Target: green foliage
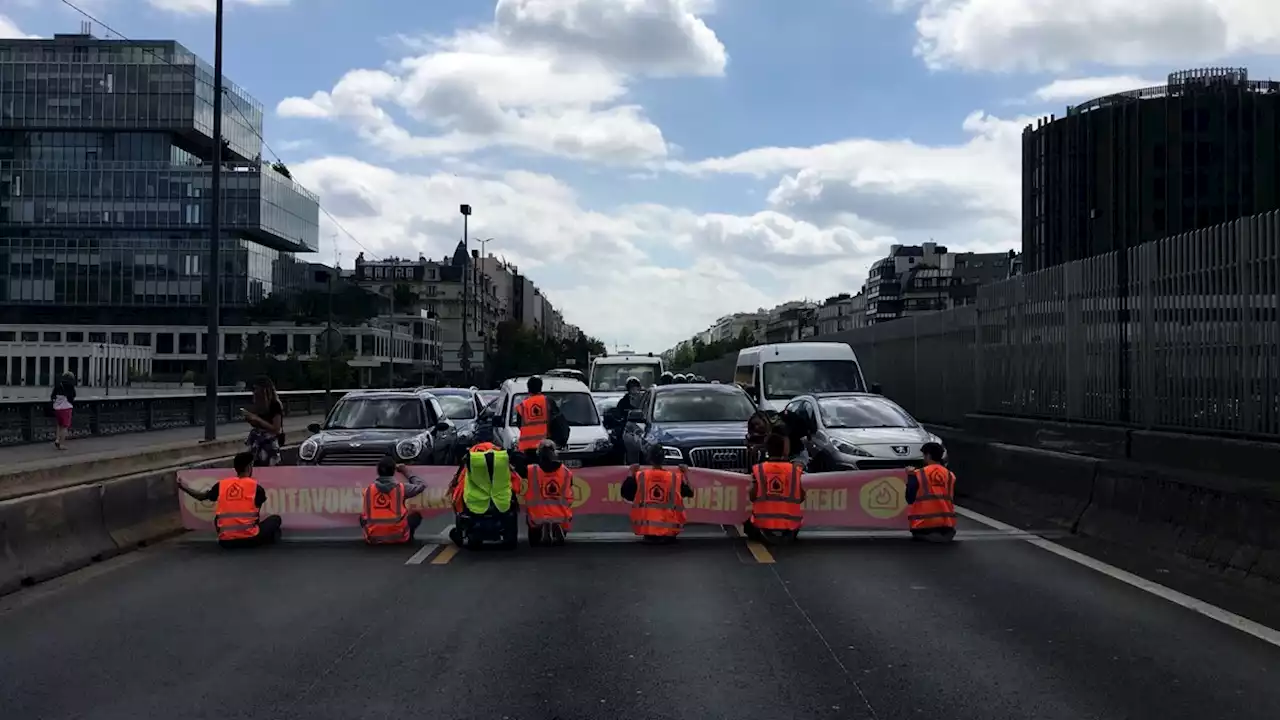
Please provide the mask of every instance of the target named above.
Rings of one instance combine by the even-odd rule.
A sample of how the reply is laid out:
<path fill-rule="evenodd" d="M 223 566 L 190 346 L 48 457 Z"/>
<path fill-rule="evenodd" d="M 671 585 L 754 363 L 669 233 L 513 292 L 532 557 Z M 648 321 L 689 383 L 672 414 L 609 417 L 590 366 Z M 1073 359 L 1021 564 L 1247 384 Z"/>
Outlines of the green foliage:
<path fill-rule="evenodd" d="M 285 322 L 294 322 L 298 324 L 325 324 L 329 318 L 330 299 L 328 291 L 321 289 L 306 289 L 301 291 L 273 293 L 248 309 L 247 316 L 252 323 Z M 359 325 L 377 316 L 386 300 L 356 285 L 344 282 L 335 285 L 332 300 L 335 325 Z M 396 307 L 401 307 L 399 299 Z"/>
<path fill-rule="evenodd" d="M 491 357 L 492 379 L 495 383 L 511 377 L 541 373 L 553 369 L 564 367 L 572 367 L 586 372 L 588 355 L 604 353 L 604 344 L 597 339 L 581 334 L 575 339 L 562 341 L 550 338 L 543 338 L 535 331 L 511 321 L 498 324 Z"/>
<path fill-rule="evenodd" d="M 736 352 L 754 344 L 753 336 L 750 330 L 744 326 L 737 338 L 730 340 L 718 341 L 711 343 L 705 343 L 698 337 L 681 345 L 674 355 L 671 364 L 673 371 L 678 372 L 687 371 L 696 363 L 717 359 L 727 354 Z"/>
<path fill-rule="evenodd" d="M 420 301 L 420 296 L 408 284 L 396 284 L 393 290 L 394 307 L 397 313 L 409 313 L 416 309 Z"/>

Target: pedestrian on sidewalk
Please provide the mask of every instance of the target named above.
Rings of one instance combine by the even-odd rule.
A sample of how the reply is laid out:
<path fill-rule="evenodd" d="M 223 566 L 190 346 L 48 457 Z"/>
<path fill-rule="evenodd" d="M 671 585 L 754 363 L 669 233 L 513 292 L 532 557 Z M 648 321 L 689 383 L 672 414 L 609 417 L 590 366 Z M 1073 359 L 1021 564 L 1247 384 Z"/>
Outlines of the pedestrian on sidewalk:
<path fill-rule="evenodd" d="M 253 384 L 253 405 L 251 409 L 241 408 L 245 421 L 251 426 L 246 442 L 258 466 L 272 466 L 280 464 L 281 458 L 280 449 L 285 440 L 283 428 L 284 409 L 273 383 L 267 376 L 261 376 Z"/>
<path fill-rule="evenodd" d="M 55 383 L 51 393 L 52 408 L 56 424 L 54 446 L 60 450 L 64 450 L 68 432 L 72 424 L 74 402 L 76 395 L 76 377 L 69 371 L 63 373 Z"/>

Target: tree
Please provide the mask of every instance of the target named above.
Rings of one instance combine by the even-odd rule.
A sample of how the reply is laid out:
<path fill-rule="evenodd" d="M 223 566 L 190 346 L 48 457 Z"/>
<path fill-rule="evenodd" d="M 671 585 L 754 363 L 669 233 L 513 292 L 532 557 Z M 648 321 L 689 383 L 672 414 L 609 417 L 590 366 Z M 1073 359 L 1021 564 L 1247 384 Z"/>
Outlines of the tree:
<path fill-rule="evenodd" d="M 408 284 L 398 284 L 393 287 L 392 295 L 394 306 L 398 312 L 407 312 L 417 307 L 420 301 L 420 296 Z"/>
<path fill-rule="evenodd" d="M 292 175 L 286 165 L 283 162 L 277 161 L 270 166 L 273 170 L 287 178 L 292 179 Z"/>

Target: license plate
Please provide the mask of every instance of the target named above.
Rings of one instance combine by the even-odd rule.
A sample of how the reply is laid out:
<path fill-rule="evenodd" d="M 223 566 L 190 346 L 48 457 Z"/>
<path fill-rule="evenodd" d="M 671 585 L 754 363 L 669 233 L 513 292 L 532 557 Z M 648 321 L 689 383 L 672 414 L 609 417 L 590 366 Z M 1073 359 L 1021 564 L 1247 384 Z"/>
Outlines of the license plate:
<path fill-rule="evenodd" d="M 574 469 L 578 469 L 582 467 L 582 460 L 566 460 L 562 462 L 567 468 Z"/>

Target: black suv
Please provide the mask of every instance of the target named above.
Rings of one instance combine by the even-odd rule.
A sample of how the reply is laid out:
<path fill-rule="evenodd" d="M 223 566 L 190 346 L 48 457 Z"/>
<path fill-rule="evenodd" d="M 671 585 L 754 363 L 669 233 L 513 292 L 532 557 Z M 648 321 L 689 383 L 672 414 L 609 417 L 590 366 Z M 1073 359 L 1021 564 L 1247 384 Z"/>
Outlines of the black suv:
<path fill-rule="evenodd" d="M 375 465 L 388 454 L 408 465 L 452 465 L 460 455 L 457 428 L 447 417 L 438 400 L 428 392 L 412 391 L 378 390 L 349 392 L 335 404 L 323 425 L 313 423 L 307 428 L 312 434 L 299 448 L 299 465 Z"/>
<path fill-rule="evenodd" d="M 745 391 L 734 385 L 704 384 L 676 384 L 651 387 L 640 400 L 640 409 L 629 412 L 622 434 L 626 464 L 642 463 L 649 447 L 660 444 L 668 464 L 684 463 L 688 466 L 747 473 L 749 468 L 747 445 L 747 422 L 756 411 L 752 401 Z"/>

